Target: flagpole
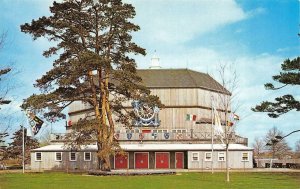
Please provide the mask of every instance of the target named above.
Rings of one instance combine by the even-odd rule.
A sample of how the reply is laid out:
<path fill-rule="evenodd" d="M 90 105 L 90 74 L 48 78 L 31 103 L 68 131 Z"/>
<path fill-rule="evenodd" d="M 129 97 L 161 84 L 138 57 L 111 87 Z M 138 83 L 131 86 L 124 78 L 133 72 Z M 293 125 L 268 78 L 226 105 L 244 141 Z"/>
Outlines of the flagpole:
<path fill-rule="evenodd" d="M 213 129 L 214 131 L 213 126 L 213 97 L 211 94 L 211 153 L 212 151 L 211 160 L 211 172 L 213 175 L 214 171 L 214 167 L 213 169 L 214 163 L 213 165 L 213 160 L 214 146 L 213 148 L 214 143 L 214 139 L 213 135 L 214 135 Z"/>
<path fill-rule="evenodd" d="M 24 175 L 25 171 L 25 141 L 24 130 L 24 126 L 22 126 L 22 132 L 23 130 L 22 137 L 22 157 L 23 155 L 22 162 L 22 166 L 23 170 L 22 171 Z"/>

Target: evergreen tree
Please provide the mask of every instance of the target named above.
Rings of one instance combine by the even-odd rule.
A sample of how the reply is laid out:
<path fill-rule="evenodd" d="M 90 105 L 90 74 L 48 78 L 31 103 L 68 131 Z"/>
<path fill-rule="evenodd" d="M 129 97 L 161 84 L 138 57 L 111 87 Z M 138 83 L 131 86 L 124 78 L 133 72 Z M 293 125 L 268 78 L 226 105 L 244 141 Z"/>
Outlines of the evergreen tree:
<path fill-rule="evenodd" d="M 21 165 L 22 160 L 22 156 L 23 136 L 23 132 L 22 127 L 14 133 L 12 138 L 10 139 L 14 140 L 10 143 L 6 149 L 6 158 L 10 158 L 19 160 Z M 39 147 L 39 144 L 37 140 L 32 138 L 28 136 L 26 136 L 26 129 L 24 129 L 25 137 L 24 135 L 25 147 L 25 163 L 29 163 L 30 161 L 30 152 L 31 150 Z"/>
<path fill-rule="evenodd" d="M 1 132 L 0 135 L 0 167 L 1 165 L 1 161 L 4 159 L 5 155 L 6 148 L 5 139 L 8 135 L 8 133 L 6 132 Z"/>
<path fill-rule="evenodd" d="M 284 114 L 292 110 L 300 111 L 300 101 L 295 99 L 293 95 L 289 94 L 286 94 L 286 95 L 275 98 L 275 102 L 264 101 L 259 105 L 258 105 L 254 108 L 252 108 L 253 111 L 258 112 L 268 112 L 268 116 L 274 118 L 276 118 L 283 114 Z M 283 85 L 279 87 L 274 87 L 273 83 L 269 83 L 265 84 L 265 88 L 268 90 L 277 90 L 283 88 L 287 86 L 295 86 L 300 85 L 300 57 L 298 57 L 290 61 L 289 59 L 285 60 L 281 66 L 282 70 L 279 75 L 277 75 L 273 76 L 273 80 L 283 84 Z"/>
<path fill-rule="evenodd" d="M 23 109 L 30 109 L 43 114 L 46 119 L 51 119 L 52 117 L 63 118 L 66 116 L 61 111 L 74 101 L 80 101 L 89 104 L 93 110 L 93 116 L 86 117 L 74 125 L 76 132 L 71 133 L 71 147 L 78 146 L 89 143 L 91 140 L 86 139 L 96 139 L 98 148 L 98 155 L 102 170 L 110 170 L 110 156 L 118 145 L 113 136 L 115 123 L 130 127 L 135 115 L 130 109 L 124 107 L 124 103 L 134 99 L 138 99 L 152 105 L 156 105 L 160 106 L 160 102 L 156 96 L 151 96 L 149 90 L 141 84 L 141 79 L 136 73 L 136 64 L 132 56 L 139 54 L 145 55 L 145 50 L 132 42 L 131 33 L 139 30 L 138 26 L 129 21 L 135 17 L 135 11 L 132 5 L 123 3 L 119 0 L 66 0 L 61 3 L 54 2 L 50 8 L 51 16 L 47 17 L 43 17 L 21 26 L 21 31 L 32 35 L 34 40 L 41 37 L 45 37 L 52 41 L 56 42 L 56 45 L 47 50 L 42 54 L 46 57 L 59 54 L 53 63 L 53 68 L 49 71 L 41 78 L 37 80 L 35 86 L 41 89 L 42 94 L 34 94 L 25 100 L 23 104 Z"/>

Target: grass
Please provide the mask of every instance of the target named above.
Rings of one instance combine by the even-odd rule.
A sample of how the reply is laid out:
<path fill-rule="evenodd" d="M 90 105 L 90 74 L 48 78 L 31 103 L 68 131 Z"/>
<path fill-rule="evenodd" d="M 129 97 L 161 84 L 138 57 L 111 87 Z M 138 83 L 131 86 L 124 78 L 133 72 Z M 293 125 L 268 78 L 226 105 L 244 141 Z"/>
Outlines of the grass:
<path fill-rule="evenodd" d="M 30 173 L 24 174 L 16 173 L 0 174 L 0 189 L 70 189 L 103 189 L 107 188 L 112 189 L 116 189 L 120 188 L 125 189 L 155 189 L 159 188 L 168 189 L 184 189 L 188 188 L 207 189 L 268 189 L 300 189 L 300 173 L 231 173 L 231 183 L 225 183 L 225 173 L 214 173 L 213 175 L 210 173 L 182 173 L 175 175 L 164 175 L 142 176 L 92 176 L 61 173 Z"/>

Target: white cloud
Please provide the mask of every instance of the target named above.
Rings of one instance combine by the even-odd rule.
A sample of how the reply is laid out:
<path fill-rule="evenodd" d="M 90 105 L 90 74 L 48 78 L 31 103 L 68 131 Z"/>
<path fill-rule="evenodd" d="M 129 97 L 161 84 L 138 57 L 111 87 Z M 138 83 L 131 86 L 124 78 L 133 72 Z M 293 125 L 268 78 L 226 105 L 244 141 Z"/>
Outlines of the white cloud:
<path fill-rule="evenodd" d="M 264 14 L 268 11 L 264 8 L 260 7 L 257 8 L 252 10 L 248 12 L 247 13 L 248 17 L 252 17 L 262 14 Z"/>
<path fill-rule="evenodd" d="M 246 19 L 248 15 L 235 1 L 231 0 L 224 1 L 214 0 L 206 0 L 202 1 L 192 0 L 183 1 L 179 0 L 171 0 L 155 1 L 138 0 L 140 1 L 130 1 L 136 8 L 137 14 L 136 21 L 141 27 L 141 31 L 137 36 L 153 43 L 169 43 L 176 44 L 192 40 L 195 36 L 199 36 L 210 32 L 222 26 L 240 21 Z"/>

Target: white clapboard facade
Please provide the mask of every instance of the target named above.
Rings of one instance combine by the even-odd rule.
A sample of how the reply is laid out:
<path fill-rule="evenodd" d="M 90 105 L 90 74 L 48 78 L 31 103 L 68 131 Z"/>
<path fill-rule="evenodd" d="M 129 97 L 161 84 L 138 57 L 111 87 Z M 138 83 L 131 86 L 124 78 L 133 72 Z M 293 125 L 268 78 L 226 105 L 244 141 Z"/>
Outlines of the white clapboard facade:
<path fill-rule="evenodd" d="M 111 165 L 112 169 L 211 169 L 211 165 L 215 169 L 225 169 L 225 162 L 226 158 L 225 148 L 217 136 L 214 136 L 214 145 L 212 145 L 212 105 L 212 100 L 216 101 L 220 95 L 230 95 L 230 93 L 211 77 L 207 74 L 187 69 L 162 69 L 158 66 L 153 69 L 138 70 L 138 74 L 142 77 L 144 84 L 150 89 L 152 94 L 157 95 L 165 106 L 162 110 L 155 107 L 149 107 L 138 102 L 128 102 L 128 108 L 135 108 L 139 118 L 131 129 L 126 128 L 121 125 L 117 125 L 115 129 L 115 137 L 119 142 L 121 147 L 125 153 L 121 155 L 117 154 L 111 157 Z M 57 169 L 68 170 L 84 170 L 97 169 L 98 164 L 96 154 L 96 145 L 89 145 L 84 147 L 79 151 L 71 151 L 64 147 L 62 141 L 62 136 L 57 135 L 55 139 L 51 145 L 32 150 L 31 157 L 31 170 L 53 170 Z M 229 148 L 229 166 L 233 169 L 245 169 L 253 167 L 253 149 L 247 146 L 248 142 L 247 139 L 235 134 Z M 75 102 L 69 106 L 69 123 L 76 123 L 79 119 L 91 114 L 92 110 L 90 106 L 81 102 Z M 187 115 L 195 115 L 194 120 L 187 120 Z M 67 125 L 67 131 L 72 129 L 72 124 Z M 221 110 L 219 106 L 215 108 Z"/>

